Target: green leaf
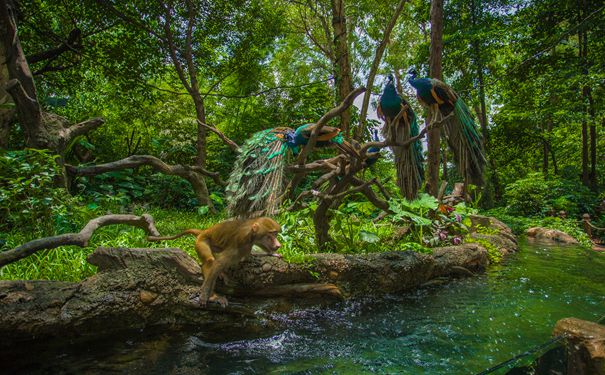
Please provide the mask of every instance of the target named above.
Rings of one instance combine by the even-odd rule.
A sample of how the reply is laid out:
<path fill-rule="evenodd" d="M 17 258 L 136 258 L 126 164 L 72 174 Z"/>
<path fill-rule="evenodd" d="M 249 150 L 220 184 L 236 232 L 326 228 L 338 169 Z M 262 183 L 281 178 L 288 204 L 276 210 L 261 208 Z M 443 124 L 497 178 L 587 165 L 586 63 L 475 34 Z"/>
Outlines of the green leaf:
<path fill-rule="evenodd" d="M 377 234 L 362 230 L 359 232 L 359 236 L 361 240 L 361 241 L 369 243 L 376 243 L 380 241 L 380 237 Z"/>

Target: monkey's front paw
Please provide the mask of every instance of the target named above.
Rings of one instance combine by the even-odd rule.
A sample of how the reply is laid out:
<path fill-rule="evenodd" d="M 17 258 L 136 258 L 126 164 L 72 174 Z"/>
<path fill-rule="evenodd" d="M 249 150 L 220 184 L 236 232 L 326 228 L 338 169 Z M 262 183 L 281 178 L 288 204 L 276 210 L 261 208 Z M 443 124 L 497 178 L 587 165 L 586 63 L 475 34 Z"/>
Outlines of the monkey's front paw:
<path fill-rule="evenodd" d="M 200 307 L 205 308 L 209 299 L 209 297 L 203 293 L 201 293 L 199 297 L 199 303 Z"/>

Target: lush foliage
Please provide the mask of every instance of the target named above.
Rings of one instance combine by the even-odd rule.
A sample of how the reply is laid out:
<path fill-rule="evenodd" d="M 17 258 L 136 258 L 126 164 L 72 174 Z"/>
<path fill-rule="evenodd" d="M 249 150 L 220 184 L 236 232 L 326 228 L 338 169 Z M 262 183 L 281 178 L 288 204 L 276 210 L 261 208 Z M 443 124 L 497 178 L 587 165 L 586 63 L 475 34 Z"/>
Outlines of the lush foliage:
<path fill-rule="evenodd" d="M 545 217 L 532 217 L 514 216 L 509 214 L 502 208 L 488 210 L 486 214 L 497 218 L 507 224 L 515 234 L 520 235 L 524 234 L 526 229 L 533 227 L 542 227 L 560 230 L 570 235 L 579 241 L 584 246 L 588 248 L 592 247 L 592 243 L 580 225 L 580 222 L 574 218 L 561 219 L 563 218 L 549 216 Z"/>
<path fill-rule="evenodd" d="M 136 154 L 151 154 L 170 164 L 192 165 L 196 159 L 198 126 L 195 118 L 202 116 L 240 145 L 256 130 L 314 122 L 338 102 L 336 76 L 340 71 L 339 56 L 335 55 L 332 5 L 330 1 L 280 2 L 261 0 L 155 2 L 26 0 L 16 2 L 19 38 L 34 75 L 39 99 L 45 109 L 77 122 L 98 115 L 106 120 L 101 128 L 77 139 L 59 156 L 46 151 L 24 149 L 25 135 L 19 123 L 9 126 L 8 146 L 0 151 L 0 247 L 6 250 L 38 237 L 76 231 L 91 218 L 109 212 L 152 212 L 162 233 L 174 233 L 187 227 L 205 227 L 221 219 L 223 214 L 209 216 L 207 207 L 200 207 L 188 181 L 143 167 L 70 180 L 68 194 L 61 167 L 64 162 L 81 165 L 109 162 Z M 379 218 L 379 211 L 361 195 L 347 196 L 337 208 L 330 211 L 330 251 L 356 253 L 402 250 L 429 252 L 432 247 L 461 243 L 468 231 L 466 215 L 480 205 L 511 226 L 517 234 L 533 224 L 564 230 L 588 245 L 588 240 L 576 223 L 582 213 L 590 213 L 601 227 L 605 219 L 595 208 L 603 197 L 605 166 L 596 150 L 605 149 L 605 90 L 602 84 L 605 74 L 605 17 L 599 1 L 543 0 L 454 0 L 445 2 L 443 77 L 466 101 L 480 120 L 485 107 L 485 122 L 482 128 L 489 167 L 484 188 L 469 187 L 473 202 L 448 208 L 425 194 L 410 202 L 399 197 L 390 151 L 383 150 L 381 159 L 367 172 L 382 181 L 392 198 L 388 203 L 392 214 Z M 412 66 L 428 74 L 430 34 L 429 14 L 430 2 L 415 0 L 407 2 L 392 31 L 370 92 L 378 92 L 386 74 L 393 72 L 422 123 L 423 111 L 405 81 L 404 72 Z M 84 259 L 96 245 L 181 246 L 193 254 L 191 239 L 155 244 L 145 242 L 139 230 L 111 226 L 100 231 L 86 249 L 64 248 L 40 253 L 0 270 L 1 278 L 44 278 L 79 279 L 93 271 Z M 364 85 L 396 3 L 361 0 L 345 0 L 348 54 L 353 87 Z M 291 262 L 309 262 L 308 253 L 319 252 L 312 219 L 317 203 L 308 200 L 303 210 L 281 213 L 277 219 L 283 226 L 281 253 Z M 205 138 L 206 168 L 228 177 L 236 155 L 212 133 Z M 448 151 L 442 152 L 446 165 L 441 177 L 451 186 L 461 181 Z M 224 207 L 224 188 L 207 180 L 210 196 L 220 213 Z M 40 58 L 70 38 L 73 32 L 81 34 L 66 50 L 50 59 Z M 310 174 L 299 188 L 309 189 L 318 174 Z M 353 127 L 358 126 L 359 108 L 352 108 Z M 335 154 L 332 149 L 313 155 L 317 158 Z M 555 218 L 559 211 L 566 211 L 568 219 Z M 2 110 L 12 106 L 0 97 Z M 380 122 L 370 118 L 368 125 L 380 127 Z M 498 259 L 492 248 L 488 249 L 493 261 Z"/>
<path fill-rule="evenodd" d="M 62 180 L 62 175 L 56 161 L 57 156 L 43 150 L 26 149 L 21 151 L 8 151 L 0 153 L 0 232 L 9 230 L 17 227 L 24 231 L 36 231 L 59 232 L 71 230 L 79 215 L 78 211 L 79 199 L 70 195 L 64 188 L 59 187 Z"/>
<path fill-rule="evenodd" d="M 597 195 L 578 181 L 566 180 L 560 178 L 554 177 L 547 179 L 540 173 L 533 173 L 524 178 L 509 184 L 506 188 L 504 197 L 507 203 L 506 209 L 509 214 L 525 216 L 541 216 L 558 214 L 560 211 L 564 211 L 572 217 L 578 217 L 583 213 L 592 213 L 597 203 Z"/>

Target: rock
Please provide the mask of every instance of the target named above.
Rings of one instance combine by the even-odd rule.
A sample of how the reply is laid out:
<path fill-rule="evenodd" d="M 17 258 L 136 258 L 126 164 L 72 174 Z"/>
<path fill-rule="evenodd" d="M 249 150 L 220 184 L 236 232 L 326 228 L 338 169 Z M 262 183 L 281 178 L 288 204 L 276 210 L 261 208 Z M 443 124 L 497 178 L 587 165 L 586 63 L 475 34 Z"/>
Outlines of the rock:
<path fill-rule="evenodd" d="M 541 227 L 533 227 L 526 230 L 526 233 L 529 238 L 533 238 L 538 240 L 542 240 L 559 243 L 570 244 L 578 244 L 579 242 L 574 238 L 567 234 L 563 232 L 558 230 L 545 228 Z"/>
<path fill-rule="evenodd" d="M 477 243 L 467 243 L 457 246 L 451 246 L 438 248 L 433 251 L 433 256 L 435 260 L 435 267 L 433 273 L 433 277 L 448 276 L 458 274 L 452 267 L 463 267 L 468 270 L 478 272 L 484 270 L 489 263 L 488 254 L 486 249 Z"/>
<path fill-rule="evenodd" d="M 601 375 L 605 375 L 605 326 L 592 322 L 582 320 L 575 318 L 565 318 L 557 322 L 553 331 L 553 336 L 564 335 L 567 342 L 567 374 L 572 375 L 586 375 L 590 374 Z"/>

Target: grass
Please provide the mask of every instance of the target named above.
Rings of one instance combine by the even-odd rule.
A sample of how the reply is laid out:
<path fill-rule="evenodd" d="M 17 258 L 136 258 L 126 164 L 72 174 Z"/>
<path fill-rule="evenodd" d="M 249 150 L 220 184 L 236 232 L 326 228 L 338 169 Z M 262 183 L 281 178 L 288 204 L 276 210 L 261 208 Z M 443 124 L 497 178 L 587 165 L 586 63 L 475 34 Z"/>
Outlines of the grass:
<path fill-rule="evenodd" d="M 15 280 L 30 279 L 78 281 L 95 274 L 96 268 L 85 260 L 99 246 L 134 248 L 138 247 L 157 248 L 175 247 L 183 250 L 196 259 L 193 237 L 189 236 L 170 241 L 148 242 L 144 231 L 138 228 L 122 225 L 111 225 L 97 230 L 93 235 L 87 247 L 68 246 L 39 252 L 0 269 L 0 279 Z M 346 254 L 362 254 L 373 252 L 412 250 L 417 252 L 430 253 L 430 249 L 416 242 L 418 238 L 410 231 L 401 233 L 401 225 L 386 220 L 379 223 L 372 222 L 372 212 L 360 212 L 345 206 L 345 211 L 334 211 L 334 218 L 331 224 L 330 235 L 334 240 L 329 251 Z M 309 255 L 321 252 L 315 241 L 315 234 L 312 218 L 313 207 L 299 211 L 280 214 L 276 219 L 283 227 L 279 238 L 282 245 L 280 252 L 288 263 L 308 264 L 311 271 L 314 259 Z M 193 211 L 135 207 L 130 213 L 138 215 L 148 213 L 152 215 L 159 231 L 162 235 L 173 235 L 189 228 L 206 228 L 225 219 L 224 215 L 211 215 Z M 48 227 L 31 232 L 14 230 L 8 233 L 0 233 L 0 239 L 7 241 L 2 250 L 10 249 L 37 238 L 78 230 L 90 219 L 108 212 L 108 207 L 97 207 L 79 216 L 81 222 L 72 224 L 69 228 L 52 229 Z M 495 261 L 499 253 L 490 250 L 490 258 Z M 113 207 L 113 212 L 122 212 L 118 207 Z M 481 229 L 490 233 L 490 227 Z"/>
<path fill-rule="evenodd" d="M 193 245 L 192 237 L 187 236 L 171 241 L 150 242 L 146 240 L 146 234 L 142 229 L 124 225 L 113 225 L 97 229 L 87 247 L 68 246 L 42 251 L 1 268 L 0 269 L 0 279 L 11 280 L 53 280 L 78 281 L 90 276 L 96 272 L 96 267 L 86 262 L 86 257 L 98 247 L 102 246 L 111 247 L 149 247 L 154 248 L 177 247 L 185 251 L 197 259 Z M 209 227 L 223 218 L 219 216 L 201 216 L 194 212 L 152 209 L 149 213 L 154 217 L 158 230 L 164 235 L 176 234 L 184 229 Z M 26 235 L 16 231 L 6 234 L 5 249 L 10 249 L 37 238 L 49 235 L 42 233 L 33 233 Z M 142 214 L 143 210 L 135 210 L 134 214 Z"/>

